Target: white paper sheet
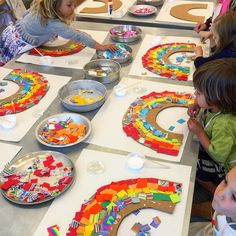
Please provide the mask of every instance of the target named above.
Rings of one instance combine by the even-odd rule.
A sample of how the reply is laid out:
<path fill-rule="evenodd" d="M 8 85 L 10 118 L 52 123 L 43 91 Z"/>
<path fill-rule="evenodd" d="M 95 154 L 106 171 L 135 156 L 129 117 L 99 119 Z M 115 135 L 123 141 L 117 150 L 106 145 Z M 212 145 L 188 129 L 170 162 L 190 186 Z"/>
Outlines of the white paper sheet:
<path fill-rule="evenodd" d="M 187 137 L 189 132 L 186 123 L 180 124 L 177 121 L 181 118 L 187 121 L 188 119 L 187 112 L 187 108 L 174 108 L 164 109 L 158 116 L 158 124 L 165 129 L 167 129 L 172 125 L 176 127 L 174 132 L 185 134 L 184 135 L 183 143 L 180 149 L 178 156 L 172 156 L 159 153 L 137 142 L 133 138 L 126 136 L 126 134 L 122 128 L 122 120 L 125 113 L 132 102 L 138 97 L 148 94 L 153 91 L 160 92 L 166 91 L 183 92 L 188 92 L 193 93 L 193 88 L 191 87 L 180 86 L 148 81 L 138 80 L 129 78 L 125 78 L 119 83 L 127 85 L 138 83 L 137 85 L 128 89 L 128 94 L 123 97 L 117 97 L 113 92 L 93 119 L 92 122 L 92 132 L 89 138 L 85 142 L 116 149 L 132 152 L 139 152 L 145 155 L 154 157 L 169 161 L 178 162 L 180 161 Z M 138 88 L 140 92 L 135 92 Z"/>
<path fill-rule="evenodd" d="M 198 16 L 204 16 L 205 18 L 205 20 L 211 16 L 213 11 L 213 2 L 209 2 L 201 1 L 203 2 L 191 1 L 181 1 L 165 0 L 165 2 L 162 7 L 156 18 L 156 22 L 157 21 L 172 23 L 186 23 L 190 25 L 195 26 L 196 24 L 196 22 L 194 22 L 178 19 L 170 15 L 170 12 L 171 8 L 177 5 L 184 4 L 189 3 L 187 4 L 198 3 L 203 3 L 208 5 L 207 8 L 208 9 L 193 9 L 189 11 L 189 13 Z"/>
<path fill-rule="evenodd" d="M 153 217 L 158 215 L 162 221 L 160 225 L 156 230 L 152 229 L 151 235 L 169 235 L 174 232 L 174 236 L 182 236 L 182 232 L 184 216 L 187 203 L 187 197 L 189 185 L 191 169 L 189 166 L 177 165 L 168 163 L 169 169 L 164 169 L 158 168 L 158 165 L 151 163 L 145 163 L 149 167 L 144 167 L 144 169 L 139 172 L 135 172 L 129 171 L 126 167 L 126 163 L 127 157 L 119 155 L 108 153 L 84 149 L 75 165 L 76 171 L 76 180 L 69 190 L 56 199 L 53 202 L 38 227 L 34 235 L 37 236 L 47 235 L 47 227 L 57 224 L 60 228 L 60 235 L 66 235 L 67 229 L 75 214 L 75 212 L 80 210 L 80 206 L 94 194 L 99 187 L 109 184 L 114 181 L 143 177 L 150 177 L 163 179 L 183 183 L 183 192 L 181 195 L 181 202 L 177 204 L 173 214 L 169 214 L 155 210 L 142 210 L 137 217 L 133 215 L 128 216 L 120 226 L 117 236 L 133 235 L 131 228 L 135 222 L 139 222 L 144 224 L 151 223 Z M 97 175 L 88 173 L 86 169 L 89 163 L 96 160 L 98 160 L 104 163 L 106 170 L 103 174 Z"/>
<path fill-rule="evenodd" d="M 87 7 L 90 8 L 96 8 L 100 7 L 104 5 L 104 3 L 97 1 L 91 0 L 87 0 L 80 4 L 76 10 L 76 14 L 79 16 L 90 16 L 106 18 L 120 18 L 124 16 L 128 10 L 128 8 L 132 6 L 135 2 L 135 0 L 121 0 L 122 4 L 122 6 L 118 9 L 116 11 L 112 11 L 112 13 L 111 15 L 107 13 L 98 13 L 94 14 L 90 13 L 81 13 L 82 10 Z"/>
<path fill-rule="evenodd" d="M 150 35 L 146 34 L 144 38 L 137 54 L 132 64 L 132 66 L 129 72 L 129 75 L 135 75 L 145 77 L 156 77 L 166 79 L 170 79 L 159 75 L 155 74 L 143 67 L 142 62 L 142 56 L 151 48 L 157 45 L 161 44 L 178 42 L 181 43 L 195 43 L 196 45 L 200 45 L 203 47 L 204 55 L 205 56 L 209 55 L 209 44 L 201 44 L 199 38 L 187 37 L 164 36 L 158 36 Z M 190 66 L 190 73 L 188 77 L 188 80 L 192 80 L 192 76 L 195 70 L 195 68 L 193 62 L 185 66 Z"/>
<path fill-rule="evenodd" d="M 13 159 L 22 148 L 22 146 L 18 146 L 10 144 L 7 144 L 0 142 L 1 157 L 0 158 L 0 172 L 4 169 L 5 165 Z"/>
<path fill-rule="evenodd" d="M 50 88 L 49 89 L 46 94 L 40 101 L 38 104 L 22 112 L 15 114 L 16 116 L 16 122 L 17 122 L 15 127 L 10 129 L 4 129 L 4 128 L 0 126 L 0 140 L 17 142 L 21 140 L 28 131 L 38 119 L 46 110 L 51 103 L 56 97 L 60 88 L 66 84 L 68 83 L 71 78 L 70 77 L 54 75 L 45 74 L 41 74 L 48 80 Z M 8 74 L 12 71 L 11 69 L 1 68 L 0 75 L 0 80 L 1 80 Z"/>
<path fill-rule="evenodd" d="M 57 67 L 70 68 L 79 69 L 83 69 L 84 65 L 88 63 L 94 55 L 96 53 L 95 49 L 90 48 L 86 47 L 81 51 L 77 53 L 71 55 L 58 57 L 51 57 L 52 61 L 50 65 L 48 66 Z M 39 65 L 41 65 L 40 58 L 39 56 L 31 55 L 27 54 L 29 53 L 25 53 L 19 57 L 16 61 L 21 62 Z M 81 30 L 84 32 L 92 36 L 97 42 L 102 43 L 105 39 L 107 35 L 107 32 L 103 31 Z"/>

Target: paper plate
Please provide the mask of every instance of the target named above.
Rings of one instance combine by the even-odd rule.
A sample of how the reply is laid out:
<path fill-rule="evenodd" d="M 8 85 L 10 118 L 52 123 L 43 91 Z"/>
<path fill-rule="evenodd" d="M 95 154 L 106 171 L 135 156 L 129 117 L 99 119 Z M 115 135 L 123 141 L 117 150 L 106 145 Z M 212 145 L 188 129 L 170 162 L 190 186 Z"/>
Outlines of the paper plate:
<path fill-rule="evenodd" d="M 1 191 L 2 195 L 10 201 L 17 204 L 26 205 L 32 205 L 37 204 L 51 200 L 57 197 L 66 191 L 71 185 L 74 179 L 74 166 L 71 160 L 65 155 L 61 153 L 52 151 L 40 151 L 27 154 L 16 160 L 11 161 L 4 169 L 0 174 L 0 181 Z"/>

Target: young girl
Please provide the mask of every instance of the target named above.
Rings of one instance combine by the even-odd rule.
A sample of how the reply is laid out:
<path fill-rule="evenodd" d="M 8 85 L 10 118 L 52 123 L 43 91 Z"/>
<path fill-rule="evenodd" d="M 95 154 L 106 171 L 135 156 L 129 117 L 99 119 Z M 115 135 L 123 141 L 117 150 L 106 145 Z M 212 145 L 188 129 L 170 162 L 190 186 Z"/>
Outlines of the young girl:
<path fill-rule="evenodd" d="M 212 206 L 215 212 L 213 216 L 212 223 L 208 223 L 204 228 L 205 223 L 190 223 L 190 236 L 236 236 L 236 167 L 234 167 L 226 176 L 224 180 L 219 184 L 215 191 L 214 196 L 212 203 Z"/>
<path fill-rule="evenodd" d="M 0 49 L 2 52 L 2 62 L 6 63 L 8 61 L 14 57 L 18 54 L 23 52 L 29 50 L 29 45 L 32 45 L 32 47 L 37 47 L 58 36 L 78 42 L 80 42 L 89 47 L 101 50 L 105 50 L 108 49 L 112 51 L 116 50 L 115 46 L 111 44 L 106 45 L 102 45 L 95 41 L 92 37 L 87 34 L 73 29 L 69 27 L 69 22 L 73 19 L 74 11 L 77 6 L 77 0 L 34 0 L 31 7 L 25 14 L 22 20 L 18 21 L 15 25 L 11 25 L 7 27 L 4 31 L 1 36 L 0 43 Z"/>
<path fill-rule="evenodd" d="M 216 48 L 214 52 L 211 56 L 204 58 L 203 55 L 203 51 L 201 46 L 196 46 L 195 49 L 196 59 L 195 57 L 194 64 L 196 68 L 197 68 L 206 62 L 222 58 L 228 58 L 232 57 L 236 58 L 236 13 L 235 13 L 231 11 L 217 17 L 214 21 L 211 30 L 212 35 L 214 42 L 215 40 Z"/>
<path fill-rule="evenodd" d="M 197 171 L 197 180 L 199 184 L 213 194 L 216 186 L 221 182 L 225 175 L 236 163 L 236 82 L 236 59 L 232 58 L 220 59 L 206 63 L 196 70 L 193 77 L 194 88 L 196 89 L 195 94 L 196 98 L 195 103 L 189 106 L 188 113 L 190 117 L 187 124 L 190 131 L 197 135 L 201 145 L 199 149 Z M 203 125 L 195 119 L 201 108 L 204 109 Z"/>

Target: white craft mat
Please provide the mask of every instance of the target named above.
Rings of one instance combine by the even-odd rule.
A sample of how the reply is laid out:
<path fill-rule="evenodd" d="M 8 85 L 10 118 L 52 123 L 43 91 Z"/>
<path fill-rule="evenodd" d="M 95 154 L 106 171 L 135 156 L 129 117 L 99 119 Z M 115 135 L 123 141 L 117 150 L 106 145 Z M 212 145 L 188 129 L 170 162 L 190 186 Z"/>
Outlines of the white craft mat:
<path fill-rule="evenodd" d="M 88 63 L 92 58 L 96 52 L 93 48 L 86 47 L 81 51 L 77 53 L 71 55 L 58 57 L 52 57 L 52 63 L 48 66 L 57 67 L 70 68 L 79 69 L 83 69 L 84 65 Z M 19 57 L 16 61 L 26 63 L 41 65 L 40 60 L 40 56 L 30 55 L 27 53 L 25 53 Z M 104 43 L 103 42 L 107 36 L 107 32 L 103 31 L 85 30 L 80 30 L 92 36 L 93 39 L 100 43 Z"/>
<path fill-rule="evenodd" d="M 13 145 L 11 144 L 7 144 L 0 142 L 1 157 L 0 158 L 0 171 L 2 171 L 7 163 L 11 161 L 17 154 L 22 148 L 22 146 Z"/>
<path fill-rule="evenodd" d="M 10 129 L 5 129 L 0 126 L 0 140 L 16 142 L 19 142 L 38 119 L 56 97 L 58 92 L 61 87 L 68 83 L 71 78 L 70 77 L 54 75 L 45 74 L 41 74 L 47 79 L 49 83 L 49 89 L 46 94 L 40 101 L 39 103 L 28 109 L 19 113 L 15 114 L 16 116 L 16 122 L 17 122 L 15 127 Z M 7 75 L 12 71 L 11 69 L 1 68 L 0 75 L 0 81 Z M 12 82 L 7 82 L 13 84 L 15 84 Z"/>
<path fill-rule="evenodd" d="M 89 138 L 84 142 L 86 142 L 102 146 L 131 152 L 138 152 L 143 154 L 149 156 L 175 162 L 179 162 L 181 158 L 186 141 L 189 132 L 186 123 L 188 121 L 187 108 L 174 108 L 164 109 L 158 116 L 158 123 L 162 128 L 167 129 L 171 126 L 175 126 L 174 132 L 185 134 L 184 135 L 183 143 L 178 156 L 172 156 L 160 153 L 137 142 L 132 138 L 127 136 L 122 127 L 122 121 L 123 117 L 131 103 L 135 101 L 136 98 L 148 94 L 153 91 L 158 92 L 168 91 L 193 93 L 193 87 L 188 87 L 168 84 L 128 78 L 125 78 L 119 83 L 127 85 L 138 83 L 137 85 L 128 89 L 128 94 L 123 97 L 117 97 L 113 92 L 99 111 L 92 120 L 92 132 Z M 177 121 L 181 118 L 186 121 L 184 124 L 179 124 Z M 139 89 L 138 93 L 133 90 Z"/>
<path fill-rule="evenodd" d="M 198 23 L 189 21 L 178 19 L 170 15 L 170 12 L 171 8 L 177 5 L 186 4 L 190 4 L 195 3 L 200 4 L 198 3 L 208 4 L 207 9 L 193 9 L 189 11 L 190 14 L 198 16 L 204 16 L 206 21 L 212 14 L 213 10 L 213 2 L 198 1 L 179 1 L 165 0 L 165 2 L 162 7 L 156 18 L 156 22 L 157 21 L 172 23 L 186 23 L 190 25 L 194 26 Z"/>
<path fill-rule="evenodd" d="M 126 163 L 127 157 L 120 155 L 110 153 L 94 151 L 94 150 L 83 149 L 75 165 L 76 173 L 75 183 L 71 186 L 69 190 L 53 201 L 53 202 L 42 220 L 33 236 L 38 236 L 47 235 L 47 227 L 57 224 L 60 228 L 60 235 L 66 235 L 68 227 L 74 217 L 76 212 L 80 210 L 81 205 L 93 195 L 99 187 L 109 184 L 114 181 L 136 178 L 146 178 L 150 177 L 183 183 L 183 192 L 181 195 L 181 201 L 176 206 L 174 213 L 170 214 L 155 210 L 142 210 L 136 217 L 132 214 L 126 218 L 119 228 L 117 236 L 134 235 L 134 233 L 130 230 L 134 223 L 139 222 L 144 224 L 151 223 L 153 217 L 159 216 L 162 222 L 158 228 L 154 230 L 152 229 L 152 235 L 170 235 L 169 232 L 175 232 L 174 236 L 182 236 L 182 231 L 188 191 L 191 171 L 191 167 L 187 166 L 172 164 L 168 163 L 169 169 L 158 168 L 158 165 L 151 163 L 144 163 L 148 166 L 139 172 L 135 172 L 129 171 L 126 167 Z M 97 175 L 89 173 L 86 168 L 91 161 L 95 161 L 98 160 L 104 163 L 106 169 L 104 173 Z"/>
<path fill-rule="evenodd" d="M 160 75 L 153 73 L 142 66 L 142 58 L 145 53 L 151 48 L 156 46 L 160 44 L 173 43 L 178 43 L 176 42 L 183 43 L 196 43 L 194 44 L 203 46 L 204 56 L 209 55 L 209 44 L 203 44 L 201 43 L 199 38 L 187 37 L 166 36 L 156 36 L 147 34 L 142 41 L 142 43 L 134 60 L 132 64 L 131 68 L 129 72 L 129 75 L 133 75 L 145 77 L 156 77 L 165 79 L 169 79 L 170 78 L 160 76 Z M 190 73 L 188 77 L 188 80 L 192 80 L 192 76 L 194 71 L 195 71 L 195 67 L 193 62 L 189 63 L 191 64 L 187 64 L 188 67 L 190 67 Z M 173 54 L 178 56 L 178 52 L 177 54 Z"/>
<path fill-rule="evenodd" d="M 76 14 L 79 16 L 89 16 L 107 18 L 120 18 L 124 16 L 128 10 L 136 1 L 137 0 L 121 0 L 122 4 L 122 6 L 118 9 L 116 11 L 112 11 L 112 15 L 108 14 L 108 12 L 106 13 L 81 13 L 82 10 L 87 7 L 90 8 L 95 8 L 100 7 L 104 5 L 104 3 L 97 1 L 91 0 L 87 0 L 80 4 L 76 10 Z"/>

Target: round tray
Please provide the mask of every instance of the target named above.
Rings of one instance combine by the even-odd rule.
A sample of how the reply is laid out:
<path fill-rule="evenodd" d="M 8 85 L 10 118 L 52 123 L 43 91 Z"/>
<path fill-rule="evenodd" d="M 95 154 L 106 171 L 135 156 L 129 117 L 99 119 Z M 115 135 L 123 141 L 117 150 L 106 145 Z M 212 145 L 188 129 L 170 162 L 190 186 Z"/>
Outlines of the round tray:
<path fill-rule="evenodd" d="M 72 146 L 84 141 L 90 134 L 91 132 L 91 122 L 84 116 L 74 113 L 61 113 L 49 117 L 43 120 L 37 127 L 35 133 L 37 141 L 38 141 L 42 144 L 51 147 L 59 148 L 63 147 L 67 147 Z M 72 119 L 74 124 L 75 123 L 80 124 L 84 124 L 86 127 L 86 134 L 82 137 L 73 142 L 66 144 L 58 144 L 55 142 L 47 142 L 43 140 L 41 136 L 44 128 L 47 126 L 49 121 L 51 122 L 55 121 L 57 123 L 60 121 L 66 121 L 70 119 Z M 61 137 L 63 136 L 61 135 L 60 135 Z"/>
<path fill-rule="evenodd" d="M 141 37 L 142 31 L 139 27 L 131 25 L 122 25 L 124 26 L 119 26 L 111 28 L 109 31 L 111 39 L 115 41 L 125 43 L 130 43 L 139 40 Z M 126 34 L 128 33 L 126 32 L 135 32 L 135 34 L 130 36 Z"/>
<path fill-rule="evenodd" d="M 8 179 L 12 177 L 12 173 L 20 176 L 20 184 L 15 183 L 9 188 L 10 194 L 6 194 L 8 190 L 1 190 L 2 195 L 10 201 L 17 204 L 26 205 L 33 205 L 48 201 L 53 199 L 59 196 L 69 188 L 73 182 L 75 173 L 74 166 L 71 160 L 65 155 L 61 153 L 52 151 L 40 151 L 27 154 L 18 159 L 11 161 L 4 169 L 1 173 L 0 176 L 1 181 L 6 180 L 11 181 Z M 47 191 L 51 193 L 55 190 L 51 189 L 48 189 L 47 186 L 53 187 L 57 186 L 56 182 L 59 181 L 59 175 L 61 175 L 60 179 L 60 183 L 63 184 L 58 192 L 58 189 L 51 195 L 46 194 Z M 41 176 L 34 171 L 40 171 L 46 167 L 51 170 L 49 175 Z M 34 198 L 39 192 L 43 195 L 45 195 L 45 198 L 38 199 L 38 200 Z M 65 182 L 61 180 L 61 177 L 65 177 L 67 176 L 69 177 Z M 12 186 L 15 186 L 15 189 L 12 189 Z M 41 184 L 45 183 L 42 188 Z M 45 158 L 49 156 L 49 159 Z M 67 167 L 67 170 L 63 169 Z M 33 198 L 34 200 L 30 202 Z M 32 185 L 36 184 L 36 186 Z"/>
<path fill-rule="evenodd" d="M 120 73 L 121 67 L 119 63 L 113 60 L 105 59 L 96 59 L 98 60 L 93 60 L 86 64 L 83 69 L 84 69 L 85 75 L 86 78 L 89 79 L 95 80 L 104 84 L 110 83 L 115 81 L 119 79 L 120 77 Z M 106 71 L 105 75 L 98 75 L 93 73 L 98 69 L 100 69 Z"/>
<path fill-rule="evenodd" d="M 162 6 L 164 2 L 164 0 L 138 0 L 137 3 L 137 4 L 142 5 L 149 5 L 157 7 Z"/>
<path fill-rule="evenodd" d="M 148 16 L 153 14 L 156 13 L 157 9 L 156 7 L 149 5 L 134 5 L 127 10 L 132 14 L 136 16 Z M 136 11 L 141 11 L 143 9 L 149 9 L 149 12 L 138 12 Z"/>
<path fill-rule="evenodd" d="M 98 58 L 107 59 L 113 60 L 121 64 L 124 63 L 128 62 L 132 57 L 132 48 L 129 46 L 125 44 L 119 43 L 118 43 L 114 44 L 114 45 L 119 48 L 122 47 L 127 51 L 130 53 L 125 57 L 115 58 L 107 58 L 106 53 L 108 52 L 107 49 L 104 53 L 104 51 L 96 50 L 97 56 Z M 111 53 L 110 50 L 109 53 Z"/>
<path fill-rule="evenodd" d="M 107 91 L 105 86 L 101 83 L 93 80 L 78 80 L 69 83 L 63 86 L 59 91 L 59 97 L 64 107 L 71 111 L 80 112 L 85 112 L 90 111 L 96 109 L 102 105 L 105 102 L 106 96 Z M 91 101 L 87 104 L 81 104 L 74 102 L 72 97 L 74 96 L 77 95 L 79 100 L 80 99 L 83 103 L 83 101 Z"/>

